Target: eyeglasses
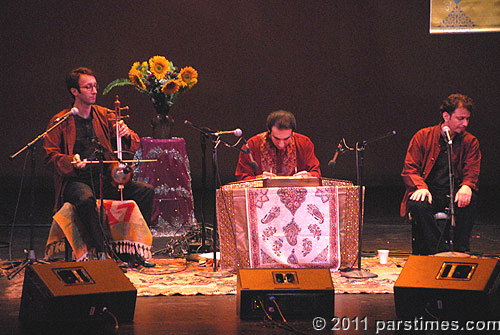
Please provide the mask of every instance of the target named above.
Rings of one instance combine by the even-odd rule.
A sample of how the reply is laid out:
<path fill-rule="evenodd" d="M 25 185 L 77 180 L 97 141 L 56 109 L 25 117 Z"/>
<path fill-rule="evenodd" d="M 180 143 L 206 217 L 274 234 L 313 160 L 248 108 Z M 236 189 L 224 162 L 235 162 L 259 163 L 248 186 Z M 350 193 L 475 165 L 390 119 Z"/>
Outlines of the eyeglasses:
<path fill-rule="evenodd" d="M 99 85 L 97 84 L 95 84 L 93 85 L 90 84 L 85 86 L 80 86 L 80 89 L 92 90 L 94 87 L 97 91 L 99 89 Z"/>

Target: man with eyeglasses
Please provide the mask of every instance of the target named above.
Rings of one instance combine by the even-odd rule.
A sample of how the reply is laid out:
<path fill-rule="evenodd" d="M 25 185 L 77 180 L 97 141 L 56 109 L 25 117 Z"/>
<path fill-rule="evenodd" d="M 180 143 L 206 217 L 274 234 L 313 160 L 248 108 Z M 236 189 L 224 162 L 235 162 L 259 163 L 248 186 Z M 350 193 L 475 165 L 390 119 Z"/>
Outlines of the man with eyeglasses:
<path fill-rule="evenodd" d="M 108 159 L 113 159 L 113 146 L 116 146 L 116 130 L 113 119 L 114 115 L 106 108 L 95 104 L 98 86 L 94 72 L 87 68 L 81 67 L 71 71 L 66 78 L 66 84 L 73 101 L 72 106 L 54 115 L 49 123 L 49 127 L 55 124 L 58 119 L 72 111 L 72 115 L 45 136 L 44 143 L 45 156 L 44 161 L 47 168 L 53 172 L 55 188 L 55 211 L 59 210 L 64 202 L 68 202 L 74 205 L 77 214 L 80 219 L 77 228 L 87 246 L 89 259 L 95 259 L 101 257 L 109 252 L 106 240 L 109 235 L 109 227 L 105 225 L 101 227 L 95 199 L 100 197 L 100 164 L 90 164 L 89 161 L 97 161 L 102 153 Z M 154 193 L 153 187 L 146 183 L 130 180 L 123 189 L 123 197 L 127 200 L 135 200 L 148 226 L 150 223 Z M 124 151 L 134 152 L 140 147 L 140 137 L 120 119 L 118 129 Z M 106 172 L 103 176 L 103 198 L 117 200 L 121 198 L 119 188 L 112 183 L 111 175 Z M 138 257 L 140 265 L 153 266 L 155 265 Z"/>
<path fill-rule="evenodd" d="M 321 177 L 320 166 L 319 161 L 315 155 L 313 142 L 306 136 L 295 132 L 296 122 L 294 115 L 288 111 L 281 110 L 270 113 L 266 120 L 268 131 L 255 135 L 248 140 L 247 147 L 251 153 L 240 153 L 238 162 L 235 173 L 237 180 L 248 180 L 263 177 L 287 176 L 308 177 Z"/>

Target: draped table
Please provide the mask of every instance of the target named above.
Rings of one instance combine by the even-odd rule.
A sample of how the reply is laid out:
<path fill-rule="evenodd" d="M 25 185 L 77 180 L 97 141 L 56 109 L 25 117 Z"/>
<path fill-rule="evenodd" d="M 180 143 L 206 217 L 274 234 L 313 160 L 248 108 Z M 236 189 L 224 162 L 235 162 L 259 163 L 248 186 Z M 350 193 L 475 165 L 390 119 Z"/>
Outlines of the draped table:
<path fill-rule="evenodd" d="M 157 162 L 141 162 L 134 168 L 134 179 L 152 185 L 155 192 L 151 222 L 151 231 L 154 237 L 173 236 L 179 236 L 191 230 L 197 223 L 194 214 L 194 203 L 191 186 L 191 173 L 184 138 L 162 139 L 146 138 L 141 138 L 141 147 L 135 154 L 134 159 L 157 159 Z"/>
<path fill-rule="evenodd" d="M 341 267 L 354 267 L 357 260 L 359 227 L 363 220 L 359 216 L 359 204 L 360 188 L 347 181 L 322 178 L 322 186 L 290 187 L 263 187 L 261 181 L 253 181 L 226 185 L 217 190 L 216 205 L 221 257 L 220 263 L 221 269 L 232 270 L 239 268 L 261 268 L 294 267 L 303 268 L 324 267 L 336 270 Z"/>

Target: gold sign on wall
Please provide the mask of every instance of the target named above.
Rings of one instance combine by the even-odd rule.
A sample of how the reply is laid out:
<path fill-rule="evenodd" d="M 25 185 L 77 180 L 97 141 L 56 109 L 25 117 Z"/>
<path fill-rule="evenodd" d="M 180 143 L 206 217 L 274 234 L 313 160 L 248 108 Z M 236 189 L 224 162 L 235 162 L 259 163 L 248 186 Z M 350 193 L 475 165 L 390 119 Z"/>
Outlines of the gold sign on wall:
<path fill-rule="evenodd" d="M 500 0 L 430 0 L 430 33 L 464 33 L 487 32 L 500 32 Z"/>

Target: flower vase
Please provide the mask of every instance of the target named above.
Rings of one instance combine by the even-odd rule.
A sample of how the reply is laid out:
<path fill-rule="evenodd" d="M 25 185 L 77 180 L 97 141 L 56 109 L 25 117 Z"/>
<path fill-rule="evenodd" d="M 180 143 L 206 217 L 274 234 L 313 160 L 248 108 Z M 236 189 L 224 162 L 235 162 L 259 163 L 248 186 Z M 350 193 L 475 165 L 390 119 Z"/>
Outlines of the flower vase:
<path fill-rule="evenodd" d="M 170 139 L 172 136 L 172 128 L 174 124 L 173 118 L 168 115 L 169 110 L 169 106 L 161 106 L 164 108 L 159 109 L 156 105 L 155 107 L 158 113 L 155 116 L 151 121 L 152 135 L 153 139 Z"/>
<path fill-rule="evenodd" d="M 171 134 L 174 123 L 173 119 L 167 115 L 162 114 L 158 114 L 151 120 L 152 132 L 152 137 L 155 139 L 168 139 L 172 137 L 172 134 Z"/>

